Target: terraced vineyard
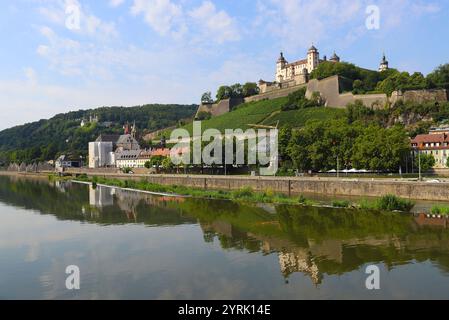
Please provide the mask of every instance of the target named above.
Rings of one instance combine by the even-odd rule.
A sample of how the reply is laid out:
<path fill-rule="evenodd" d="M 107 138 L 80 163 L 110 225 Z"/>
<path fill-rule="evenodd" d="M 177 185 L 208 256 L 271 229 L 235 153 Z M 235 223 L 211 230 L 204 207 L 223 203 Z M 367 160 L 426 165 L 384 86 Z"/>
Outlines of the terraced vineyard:
<path fill-rule="evenodd" d="M 276 125 L 278 121 L 280 126 L 288 124 L 295 128 L 299 128 L 305 125 L 308 120 L 326 120 L 344 116 L 345 112 L 343 109 L 321 107 L 287 111 L 282 111 L 281 108 L 287 101 L 287 97 L 248 103 L 239 106 L 231 112 L 220 116 L 215 117 L 209 120 L 202 121 L 202 130 L 213 128 L 217 129 L 223 132 L 227 129 L 240 129 L 245 130 L 251 127 L 250 125 L 265 125 L 272 126 Z M 186 129 L 192 134 L 193 128 L 192 122 L 181 128 Z M 160 134 L 170 138 L 171 130 L 168 130 Z"/>
<path fill-rule="evenodd" d="M 270 126 L 275 125 L 279 121 L 280 125 L 284 125 L 288 124 L 295 128 L 301 127 L 305 125 L 307 121 L 312 120 L 326 120 L 338 118 L 344 116 L 346 110 L 333 108 L 320 107 L 318 108 L 312 108 L 296 110 L 288 111 L 283 111 L 276 113 L 269 117 L 264 120 L 261 124 Z"/>

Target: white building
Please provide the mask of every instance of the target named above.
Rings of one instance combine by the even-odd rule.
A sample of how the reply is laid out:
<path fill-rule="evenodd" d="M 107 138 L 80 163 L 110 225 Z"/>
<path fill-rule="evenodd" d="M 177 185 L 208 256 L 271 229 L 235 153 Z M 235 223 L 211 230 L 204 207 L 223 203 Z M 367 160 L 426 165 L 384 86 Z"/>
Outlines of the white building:
<path fill-rule="evenodd" d="M 137 168 L 142 167 L 138 161 L 139 155 L 140 157 L 141 150 L 124 150 L 115 153 L 115 159 L 116 167 L 119 168 Z"/>
<path fill-rule="evenodd" d="M 114 159 L 112 159 L 113 147 L 113 143 L 109 141 L 110 142 L 89 142 L 89 168 L 94 168 L 92 169 L 112 166 L 114 165 Z"/>
<path fill-rule="evenodd" d="M 314 70 L 315 70 L 322 60 L 319 59 L 319 53 L 317 49 L 313 45 L 308 51 L 307 58 L 290 63 L 285 59 L 282 52 L 276 64 L 276 74 L 275 76 L 276 82 L 280 83 L 286 81 L 294 80 L 298 76 L 304 76 L 310 74 Z M 337 59 L 339 62 L 339 58 L 334 54 Z"/>

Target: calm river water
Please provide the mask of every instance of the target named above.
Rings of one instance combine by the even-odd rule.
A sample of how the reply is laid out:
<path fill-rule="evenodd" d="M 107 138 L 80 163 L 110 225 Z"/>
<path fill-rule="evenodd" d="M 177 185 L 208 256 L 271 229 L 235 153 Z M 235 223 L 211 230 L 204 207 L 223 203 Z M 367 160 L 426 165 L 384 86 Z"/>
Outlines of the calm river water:
<path fill-rule="evenodd" d="M 105 187 L 93 188 L 87 185 L 0 177 L 0 299 L 350 299 L 449 298 L 449 230 L 446 221 L 395 213 L 379 213 L 323 208 L 308 208 L 280 205 L 245 205 L 232 202 L 162 197 Z M 70 265 L 77 265 L 80 271 L 80 290 L 67 290 L 65 268 Z M 369 265 L 376 265 L 380 271 L 380 290 L 367 290 L 365 283 L 368 276 L 365 272 Z"/>

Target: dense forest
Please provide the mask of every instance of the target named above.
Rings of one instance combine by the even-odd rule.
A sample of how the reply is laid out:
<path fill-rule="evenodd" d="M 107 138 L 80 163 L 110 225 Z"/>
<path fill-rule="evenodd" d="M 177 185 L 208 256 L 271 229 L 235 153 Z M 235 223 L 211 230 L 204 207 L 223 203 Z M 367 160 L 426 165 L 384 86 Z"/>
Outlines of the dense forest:
<path fill-rule="evenodd" d="M 146 133 L 167 127 L 190 121 L 193 117 L 197 109 L 198 105 L 146 105 L 133 107 L 104 107 L 96 109 L 76 111 L 57 115 L 48 120 L 42 120 L 0 131 L 0 163 L 19 162 L 24 162 L 28 163 L 54 159 L 61 154 L 66 154 L 77 158 L 81 156 L 86 157 L 88 142 L 93 141 L 101 134 L 123 133 L 123 125 L 127 122 L 131 124 L 135 122 L 140 136 Z M 87 124 L 81 128 L 81 122 L 84 118 Z M 89 122 L 90 117 L 97 118 L 98 121 Z"/>

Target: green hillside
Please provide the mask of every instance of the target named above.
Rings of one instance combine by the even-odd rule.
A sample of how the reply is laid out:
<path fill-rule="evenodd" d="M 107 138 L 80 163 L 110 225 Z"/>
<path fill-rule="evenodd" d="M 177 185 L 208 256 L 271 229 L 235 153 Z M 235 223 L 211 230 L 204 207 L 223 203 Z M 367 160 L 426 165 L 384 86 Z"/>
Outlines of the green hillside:
<path fill-rule="evenodd" d="M 123 127 L 126 122 L 133 123 L 135 120 L 139 135 L 149 132 L 176 125 L 182 120 L 191 121 L 198 107 L 197 105 L 146 105 L 133 107 L 105 107 L 89 110 L 82 110 L 58 115 L 48 120 L 42 120 L 0 131 L 0 162 L 31 162 L 55 159 L 56 156 L 63 153 L 78 157 L 87 155 L 88 142 L 93 141 L 101 134 L 123 133 Z M 88 120 L 90 116 L 98 118 L 98 122 L 88 123 L 85 127 L 80 126 L 82 119 Z"/>
<path fill-rule="evenodd" d="M 296 110 L 284 111 L 280 110 L 286 103 L 288 99 L 287 97 L 277 99 L 246 103 L 239 106 L 231 112 L 206 120 L 202 121 L 202 130 L 213 128 L 220 130 L 222 132 L 227 129 L 239 129 L 246 130 L 252 125 L 262 125 L 275 126 L 279 120 L 279 126 L 289 125 L 294 128 L 298 128 L 304 126 L 308 120 L 326 120 L 344 116 L 346 110 L 333 108 L 317 107 Z M 192 133 L 192 123 L 181 127 Z M 171 131 L 167 131 L 162 134 L 169 138 Z"/>
<path fill-rule="evenodd" d="M 345 115 L 345 109 L 330 108 L 324 107 L 318 107 L 314 108 L 302 109 L 299 110 L 283 111 L 276 113 L 269 117 L 264 120 L 261 124 L 271 126 L 275 126 L 279 120 L 280 126 L 285 125 L 289 125 L 294 128 L 301 127 L 305 125 L 307 121 L 312 120 L 326 120 L 335 119 L 341 117 Z"/>

